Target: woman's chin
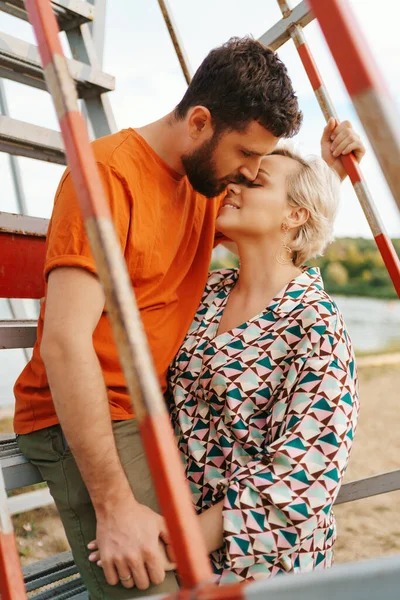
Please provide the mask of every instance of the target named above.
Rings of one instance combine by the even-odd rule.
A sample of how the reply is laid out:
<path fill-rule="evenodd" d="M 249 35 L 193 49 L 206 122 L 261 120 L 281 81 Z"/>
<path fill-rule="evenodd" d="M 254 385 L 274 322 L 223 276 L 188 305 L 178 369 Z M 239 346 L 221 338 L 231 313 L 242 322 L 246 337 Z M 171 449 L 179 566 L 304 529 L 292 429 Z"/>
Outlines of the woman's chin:
<path fill-rule="evenodd" d="M 227 236 L 227 237 L 231 237 L 230 233 L 231 235 L 236 230 L 238 225 L 237 220 L 228 215 L 220 214 L 217 218 L 215 224 L 216 230 L 221 233 Z"/>

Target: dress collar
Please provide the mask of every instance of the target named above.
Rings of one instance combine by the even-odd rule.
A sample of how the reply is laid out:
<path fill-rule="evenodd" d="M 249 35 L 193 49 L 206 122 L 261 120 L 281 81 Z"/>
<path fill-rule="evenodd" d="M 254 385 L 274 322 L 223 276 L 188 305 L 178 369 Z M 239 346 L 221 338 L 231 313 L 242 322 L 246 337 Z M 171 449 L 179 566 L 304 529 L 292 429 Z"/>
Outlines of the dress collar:
<path fill-rule="evenodd" d="M 269 304 L 268 309 L 272 311 L 279 316 L 283 316 L 291 312 L 301 304 L 308 303 L 311 298 L 319 294 L 324 287 L 319 268 L 315 267 L 309 267 L 305 266 L 300 274 L 286 285 Z"/>

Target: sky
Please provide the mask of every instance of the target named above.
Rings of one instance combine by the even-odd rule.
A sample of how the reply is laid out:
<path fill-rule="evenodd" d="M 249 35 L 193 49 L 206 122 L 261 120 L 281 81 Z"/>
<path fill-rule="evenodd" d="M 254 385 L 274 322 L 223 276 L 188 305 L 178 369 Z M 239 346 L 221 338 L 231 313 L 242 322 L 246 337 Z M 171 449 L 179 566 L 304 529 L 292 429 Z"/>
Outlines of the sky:
<path fill-rule="evenodd" d="M 116 90 L 109 94 L 118 129 L 139 126 L 163 116 L 176 105 L 185 91 L 186 85 L 159 8 L 157 0 L 108 0 L 107 5 L 103 70 L 116 77 Z M 251 35 L 258 38 L 282 17 L 276 0 L 168 0 L 192 70 L 196 69 L 209 51 L 233 36 Z M 315 20 L 304 30 L 341 120 L 350 119 L 362 136 L 368 151 L 361 167 L 389 235 L 400 238 L 400 216 L 365 134 L 358 119 Z M 400 1 L 392 0 L 380 3 L 375 0 L 349 0 L 377 63 L 400 110 L 400 40 L 396 27 L 400 17 Z M 319 141 L 324 125 L 323 117 L 291 40 L 279 50 L 280 57 L 286 64 L 304 114 L 304 122 L 301 131 L 294 141 L 296 148 L 306 154 L 319 154 Z M 29 214 L 44 217 L 50 217 L 55 190 L 64 167 L 19 157 Z M 10 114 L 14 118 L 59 130 L 50 97 L 46 92 L 27 87 L 14 82 L 5 81 Z M 335 229 L 337 236 L 371 236 L 368 225 L 349 181 L 342 185 L 341 206 Z M 7 155 L 0 153 L 0 211 L 17 212 Z M 35 44 L 34 35 L 29 24 L 0 12 L 1 30 Z M 70 56 L 67 42 L 63 37 L 64 52 Z M 298 3 L 292 0 L 291 7 Z"/>

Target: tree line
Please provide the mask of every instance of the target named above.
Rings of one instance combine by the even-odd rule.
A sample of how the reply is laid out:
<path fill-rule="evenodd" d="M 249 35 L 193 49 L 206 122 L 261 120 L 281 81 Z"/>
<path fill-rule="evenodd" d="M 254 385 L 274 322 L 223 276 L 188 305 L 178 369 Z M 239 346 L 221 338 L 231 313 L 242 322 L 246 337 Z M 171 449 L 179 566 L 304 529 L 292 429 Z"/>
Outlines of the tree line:
<path fill-rule="evenodd" d="M 338 238 L 327 248 L 324 255 L 310 262 L 310 265 L 319 267 L 328 293 L 340 295 L 372 297 L 386 299 L 396 299 L 397 295 L 374 239 L 358 238 Z M 212 269 L 238 266 L 238 258 L 227 251 L 217 249 L 211 264 Z M 400 239 L 393 239 L 393 244 L 398 256 L 400 256 Z"/>

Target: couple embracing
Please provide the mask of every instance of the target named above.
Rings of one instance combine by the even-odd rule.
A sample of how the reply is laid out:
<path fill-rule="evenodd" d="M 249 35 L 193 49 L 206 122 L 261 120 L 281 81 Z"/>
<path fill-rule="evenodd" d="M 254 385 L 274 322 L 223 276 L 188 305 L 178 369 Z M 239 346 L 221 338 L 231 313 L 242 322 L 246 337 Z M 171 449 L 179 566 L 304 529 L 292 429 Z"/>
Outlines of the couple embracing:
<path fill-rule="evenodd" d="M 365 149 L 348 122 L 329 121 L 321 140 L 322 159 L 307 160 L 277 142 L 296 135 L 303 119 L 286 68 L 275 53 L 253 39 L 233 39 L 208 54 L 175 110 L 158 121 L 137 129 L 126 129 L 93 142 L 93 148 L 148 339 L 158 377 L 167 401 L 194 502 L 217 580 L 221 583 L 252 580 L 292 571 L 301 572 L 330 566 L 336 533 L 332 509 L 349 457 L 358 411 L 358 391 L 353 349 L 340 312 L 325 290 L 318 269 L 306 265 L 330 242 L 344 171 L 339 156 L 353 152 L 360 161 Z M 38 336 L 32 358 L 15 384 L 15 427 L 21 452 L 39 468 L 55 500 L 77 565 L 92 599 L 132 598 L 179 589 L 169 555 L 169 535 L 159 510 L 107 316 L 104 299 L 68 168 L 58 187 L 48 234 L 45 267 L 46 292 L 38 323 Z M 208 272 L 212 250 L 219 242 L 236 249 L 241 268 Z"/>

